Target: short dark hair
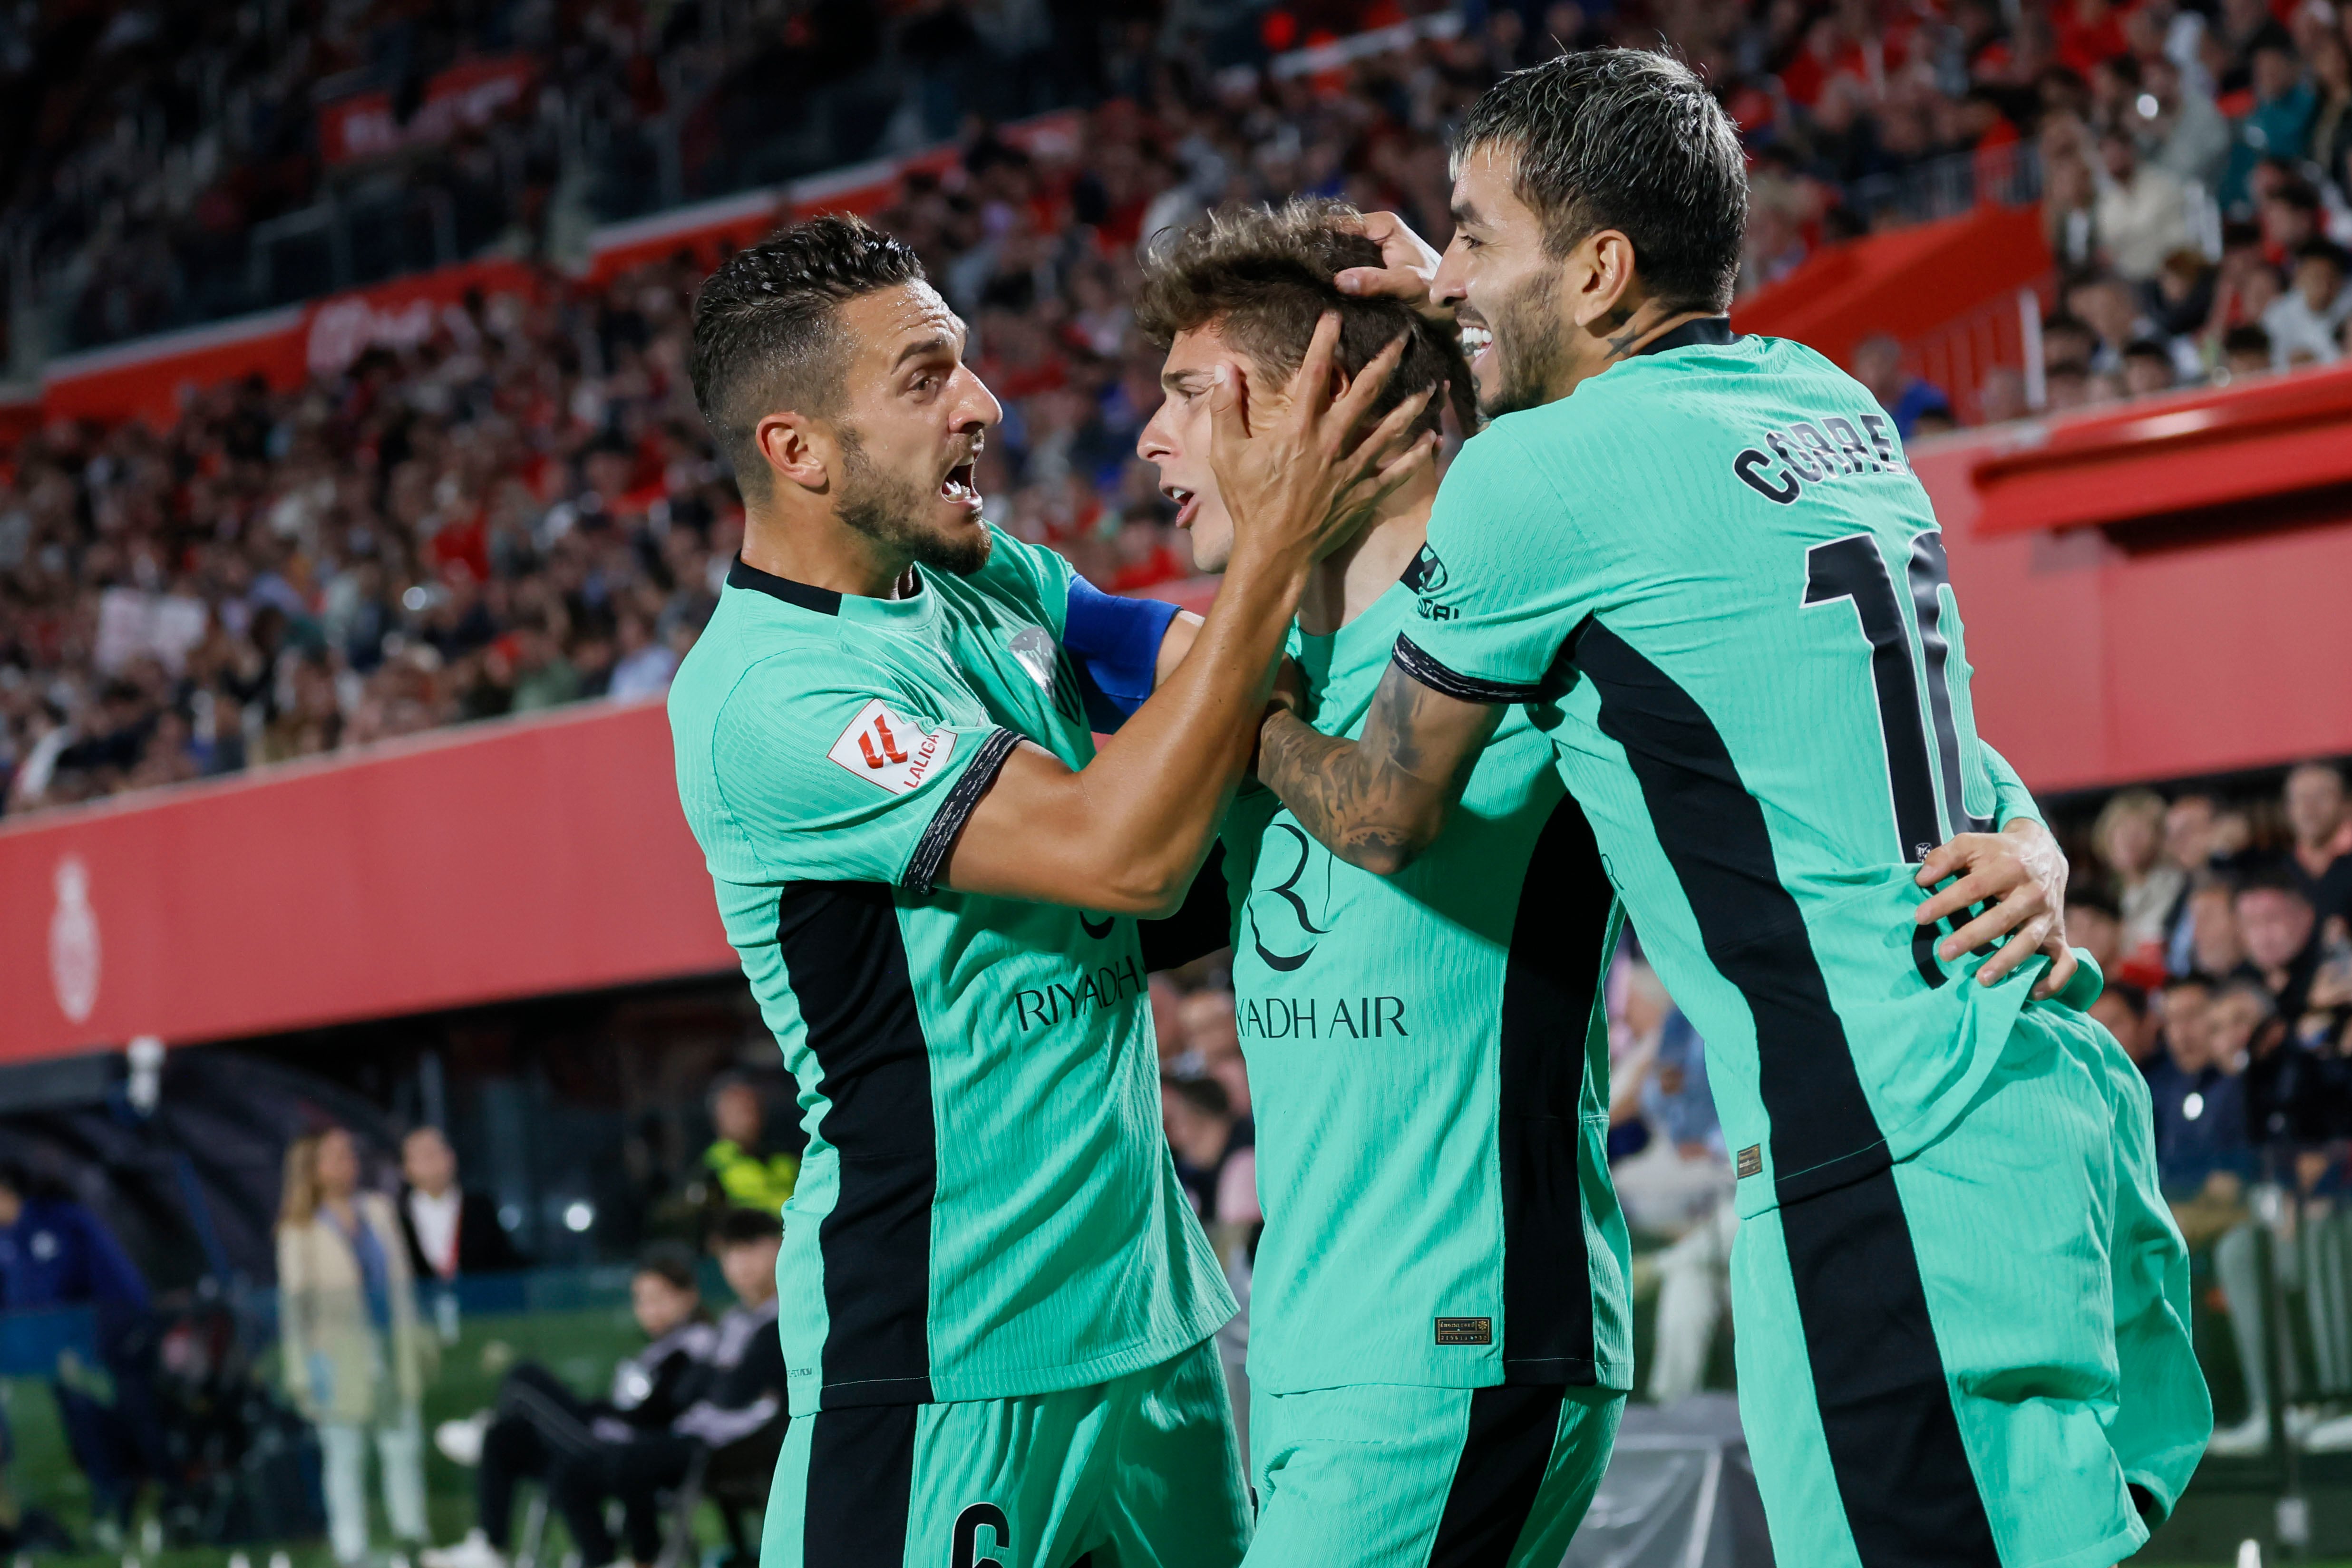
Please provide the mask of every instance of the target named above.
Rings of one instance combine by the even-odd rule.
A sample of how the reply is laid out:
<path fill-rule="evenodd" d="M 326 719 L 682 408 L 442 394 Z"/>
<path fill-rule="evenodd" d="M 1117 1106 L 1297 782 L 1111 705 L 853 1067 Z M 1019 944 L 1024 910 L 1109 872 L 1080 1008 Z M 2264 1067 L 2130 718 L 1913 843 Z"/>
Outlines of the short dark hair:
<path fill-rule="evenodd" d="M 717 1244 L 723 1249 L 776 1239 L 782 1236 L 782 1222 L 775 1213 L 761 1208 L 730 1207 L 720 1216 L 715 1230 Z"/>
<path fill-rule="evenodd" d="M 2273 893 L 2290 895 L 2310 906 L 2310 896 L 2284 863 L 2276 862 L 2255 866 L 2236 879 L 2232 893 L 2233 899 L 2255 893 Z"/>
<path fill-rule="evenodd" d="M 2221 345 L 2224 354 L 2240 353 L 2270 354 L 2273 348 L 2272 339 L 2266 329 L 2257 323 L 2246 323 L 2229 329 L 2223 335 Z"/>
<path fill-rule="evenodd" d="M 1659 52 L 1609 48 L 1569 53 L 1503 77 L 1470 107 L 1453 152 L 1455 168 L 1475 152 L 1493 148 L 1514 158 L 1514 191 L 1544 224 L 1546 252 L 1558 257 L 1601 228 L 1617 228 L 1629 237 L 1647 287 L 1674 308 L 1719 310 L 1728 308 L 1739 264 L 1749 198 L 1744 156 L 1737 130 L 1701 78 L 1679 59 Z"/>
<path fill-rule="evenodd" d="M 691 1251 L 681 1243 L 673 1240 L 656 1241 L 646 1247 L 636 1261 L 635 1273 L 655 1275 L 680 1291 L 698 1291 L 698 1286 L 696 1260 Z"/>
<path fill-rule="evenodd" d="M 781 407 L 825 417 L 837 408 L 845 386 L 845 346 L 837 329 L 838 307 L 851 298 L 926 278 L 922 264 L 912 248 L 854 215 L 826 214 L 796 223 L 728 258 L 705 282 L 696 301 L 688 369 L 697 402 L 713 435 L 734 465 L 738 486 L 749 497 L 764 497 L 769 482 L 752 434 L 760 418 Z"/>
<path fill-rule="evenodd" d="M 1333 278 L 1347 267 L 1381 266 L 1379 245 L 1355 231 L 1362 214 L 1347 204 L 1324 198 L 1295 197 L 1279 206 L 1233 206 L 1203 218 L 1148 251 L 1135 311 L 1138 327 L 1164 350 L 1179 333 L 1213 325 L 1230 346 L 1286 379 L 1301 364 L 1322 313 L 1334 310 L 1340 318 L 1338 366 L 1352 377 L 1402 331 L 1410 335 L 1403 357 L 1372 408 L 1376 420 L 1408 396 L 1444 382 L 1467 431 L 1477 429 L 1474 378 L 1454 334 L 1438 328 L 1399 300 L 1341 294 Z M 1433 400 L 1423 425 L 1436 429 L 1443 407 Z"/>

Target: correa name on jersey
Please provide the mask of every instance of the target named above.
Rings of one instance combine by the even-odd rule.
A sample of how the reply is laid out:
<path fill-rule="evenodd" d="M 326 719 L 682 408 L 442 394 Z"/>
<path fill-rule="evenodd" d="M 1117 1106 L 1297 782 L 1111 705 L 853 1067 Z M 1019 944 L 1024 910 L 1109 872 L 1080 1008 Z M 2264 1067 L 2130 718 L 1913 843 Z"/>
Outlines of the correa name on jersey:
<path fill-rule="evenodd" d="M 1766 429 L 1757 437 L 1760 444 L 1744 448 L 1731 460 L 1734 473 L 1745 485 L 1778 505 L 1794 504 L 1806 486 L 1853 475 L 1909 472 L 1891 434 L 1889 422 L 1882 413 L 1863 413 L 1852 420 L 1836 414 L 1791 423 L 1787 429 Z M 1780 473 L 1768 473 L 1778 458 Z"/>

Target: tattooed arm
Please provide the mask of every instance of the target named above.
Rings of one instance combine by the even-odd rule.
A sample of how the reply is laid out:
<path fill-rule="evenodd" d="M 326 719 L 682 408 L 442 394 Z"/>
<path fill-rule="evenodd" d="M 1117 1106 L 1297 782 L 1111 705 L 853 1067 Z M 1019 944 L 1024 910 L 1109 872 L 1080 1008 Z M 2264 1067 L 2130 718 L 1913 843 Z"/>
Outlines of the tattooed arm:
<path fill-rule="evenodd" d="M 1459 700 L 1433 690 L 1392 663 L 1376 689 L 1360 741 L 1340 740 L 1319 733 L 1286 707 L 1275 710 L 1261 727 L 1258 777 L 1281 798 L 1306 830 L 1342 860 L 1379 874 L 1392 875 L 1412 862 L 1436 836 L 1486 740 L 1501 719 L 1502 707 Z"/>

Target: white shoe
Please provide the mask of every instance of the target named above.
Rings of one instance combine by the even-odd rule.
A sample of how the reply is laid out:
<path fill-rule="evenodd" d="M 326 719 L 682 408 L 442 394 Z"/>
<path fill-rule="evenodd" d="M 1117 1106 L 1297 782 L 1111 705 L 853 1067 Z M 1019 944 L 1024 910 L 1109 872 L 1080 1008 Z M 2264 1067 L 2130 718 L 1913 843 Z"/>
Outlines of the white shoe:
<path fill-rule="evenodd" d="M 2225 1457 L 2238 1457 L 2256 1455 L 2267 1452 L 2270 1443 L 2270 1423 L 2267 1410 L 2256 1408 L 2243 1420 L 2232 1427 L 2216 1428 L 2209 1440 L 2206 1453 Z"/>
<path fill-rule="evenodd" d="M 418 1553 L 420 1568 L 507 1568 L 507 1556 L 491 1546 L 483 1530 L 474 1529 L 458 1543 L 446 1548 L 426 1549 Z M 444 1430 L 450 1426 L 458 1426 L 464 1423 L 445 1423 Z"/>
<path fill-rule="evenodd" d="M 466 1418 L 444 1421 L 435 1430 L 435 1446 L 445 1457 L 461 1467 L 473 1468 L 479 1464 L 486 1434 L 492 1418 L 491 1411 L 484 1410 Z M 467 1536 L 469 1541 L 480 1533 L 478 1530 Z M 458 1568 L 470 1568 L 469 1564 Z"/>
<path fill-rule="evenodd" d="M 2317 1423 L 2302 1438 L 2301 1447 L 2309 1452 L 2336 1452 L 2352 1450 L 2352 1415 Z"/>

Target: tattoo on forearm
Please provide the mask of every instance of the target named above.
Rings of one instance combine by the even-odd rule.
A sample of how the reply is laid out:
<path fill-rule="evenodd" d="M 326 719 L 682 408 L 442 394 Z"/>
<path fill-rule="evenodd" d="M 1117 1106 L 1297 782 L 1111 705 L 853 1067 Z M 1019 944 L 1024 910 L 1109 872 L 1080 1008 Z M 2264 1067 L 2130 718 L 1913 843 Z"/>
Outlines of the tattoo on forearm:
<path fill-rule="evenodd" d="M 1425 845 L 1477 755 L 1473 745 L 1452 779 L 1423 777 L 1427 750 L 1416 729 L 1426 722 L 1431 706 L 1444 699 L 1401 671 L 1391 668 L 1376 691 L 1360 743 L 1327 737 L 1291 714 L 1270 720 L 1262 737 L 1259 776 L 1282 800 L 1310 834 L 1349 862 L 1383 872 L 1397 869 Z"/>

